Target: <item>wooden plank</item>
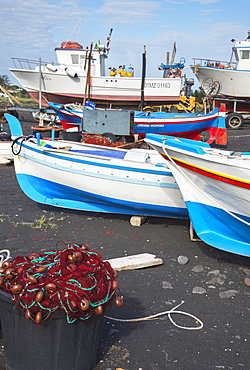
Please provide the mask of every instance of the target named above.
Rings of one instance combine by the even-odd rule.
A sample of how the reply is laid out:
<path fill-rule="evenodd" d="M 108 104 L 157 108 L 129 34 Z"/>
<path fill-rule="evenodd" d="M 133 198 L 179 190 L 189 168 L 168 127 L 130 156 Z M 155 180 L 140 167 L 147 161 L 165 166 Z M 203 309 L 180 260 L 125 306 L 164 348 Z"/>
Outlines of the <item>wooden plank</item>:
<path fill-rule="evenodd" d="M 140 254 L 128 256 L 117 258 L 107 260 L 111 265 L 113 269 L 118 271 L 122 270 L 137 269 L 153 266 L 163 264 L 163 260 L 159 258 L 152 254 L 147 253 L 144 253 Z"/>
<path fill-rule="evenodd" d="M 0 165 L 5 165 L 11 163 L 11 161 L 4 157 L 0 157 Z"/>

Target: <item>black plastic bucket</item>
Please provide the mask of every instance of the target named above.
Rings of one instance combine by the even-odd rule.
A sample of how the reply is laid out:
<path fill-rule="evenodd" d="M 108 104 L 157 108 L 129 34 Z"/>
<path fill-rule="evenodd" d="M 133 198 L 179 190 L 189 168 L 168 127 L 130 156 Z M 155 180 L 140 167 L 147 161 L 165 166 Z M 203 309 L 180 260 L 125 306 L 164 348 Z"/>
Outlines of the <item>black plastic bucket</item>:
<path fill-rule="evenodd" d="M 71 324 L 67 322 L 65 314 L 61 311 L 54 313 L 52 318 L 39 325 L 30 320 L 26 320 L 24 312 L 15 307 L 13 304 L 11 295 L 0 290 L 0 314 L 7 369 L 10 370 L 34 370 L 34 368 L 41 370 L 90 370 L 94 365 L 98 348 L 101 328 L 104 319 L 104 315 L 95 315 L 85 321 L 79 320 Z"/>
<path fill-rule="evenodd" d="M 74 131 L 70 132 L 66 131 L 63 131 L 63 140 L 65 140 L 79 142 L 81 141 L 82 136 L 80 131 Z"/>

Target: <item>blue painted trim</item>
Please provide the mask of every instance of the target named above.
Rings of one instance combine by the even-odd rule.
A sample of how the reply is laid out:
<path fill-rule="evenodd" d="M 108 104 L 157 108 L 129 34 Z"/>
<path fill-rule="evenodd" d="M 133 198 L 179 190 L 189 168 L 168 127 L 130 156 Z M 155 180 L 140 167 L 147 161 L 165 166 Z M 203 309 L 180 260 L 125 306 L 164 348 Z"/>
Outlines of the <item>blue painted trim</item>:
<path fill-rule="evenodd" d="M 188 219 L 188 213 L 186 208 L 182 208 L 162 206 L 151 204 L 140 203 L 124 200 L 106 197 L 83 191 L 50 181 L 29 175 L 17 174 L 17 179 L 20 186 L 26 195 L 33 200 L 39 203 L 70 209 L 86 211 L 112 213 L 136 215 L 142 215 L 168 217 L 175 218 Z"/>
<path fill-rule="evenodd" d="M 6 113 L 4 115 L 7 121 L 10 128 L 11 134 L 11 135 L 15 137 L 19 137 L 23 135 L 22 128 L 19 120 L 14 116 L 10 114 Z"/>
<path fill-rule="evenodd" d="M 201 240 L 210 245 L 219 249 L 240 255 L 250 256 L 250 227 L 230 215 L 221 209 L 194 202 L 185 202 L 195 231 Z M 236 215 L 250 224 L 250 217 L 243 216 L 238 214 Z"/>
<path fill-rule="evenodd" d="M 209 144 L 205 142 L 200 142 L 188 139 L 182 138 L 176 138 L 169 136 L 165 136 L 153 134 L 147 134 L 145 138 L 159 143 L 162 147 L 163 141 L 169 146 L 173 148 L 177 148 L 185 150 L 191 152 L 201 154 L 201 155 L 207 153 L 202 149 L 205 148 L 210 148 Z"/>
<path fill-rule="evenodd" d="M 78 170 L 72 167 L 61 166 L 57 164 L 48 162 L 44 163 L 44 161 L 27 155 L 23 156 L 23 157 L 32 161 L 33 162 L 38 163 L 46 167 L 53 168 L 57 170 L 63 171 L 67 174 L 73 173 L 83 175 L 94 178 L 105 179 L 111 179 L 111 175 L 107 174 L 107 175 L 100 173 L 87 171 L 82 169 Z M 114 181 L 127 183 L 131 183 L 156 187 L 167 188 L 172 188 L 177 189 L 179 188 L 176 182 L 151 181 L 145 180 L 140 180 L 133 178 L 115 175 L 112 179 Z M 172 172 L 150 171 L 151 174 L 168 176 L 172 176 Z M 121 167 L 122 170 L 127 170 L 127 167 Z M 109 166 L 113 169 L 115 166 Z M 149 173 L 149 171 L 145 171 L 145 173 Z M 101 169 L 103 167 L 100 163 Z"/>
<path fill-rule="evenodd" d="M 52 158 L 62 159 L 66 161 L 71 162 L 86 164 L 99 167 L 103 167 L 107 168 L 123 170 L 133 172 L 138 172 L 148 174 L 152 174 L 168 176 L 172 176 L 172 173 L 167 169 L 164 171 L 152 170 L 142 169 L 138 167 L 134 168 L 132 167 L 128 167 L 105 163 L 102 163 L 107 160 L 103 160 L 99 158 L 97 159 L 101 162 L 96 162 L 82 159 L 78 159 L 74 157 L 70 157 L 66 152 L 65 155 L 55 154 L 51 152 L 47 152 L 39 149 L 39 147 L 32 147 L 24 143 L 23 141 L 22 146 L 36 153 L 42 154 L 43 156 L 54 157 Z M 40 163 L 44 165 L 44 160 L 39 160 L 35 157 L 30 156 L 25 154 L 21 151 L 19 156 L 32 160 L 34 162 Z M 50 166 L 56 168 L 65 170 L 65 167 L 50 164 L 46 161 L 46 166 Z M 67 167 L 67 171 L 74 169 Z M 82 173 L 79 170 L 78 173 Z M 17 144 L 20 145 L 19 141 Z M 110 160 L 110 156 L 108 159 Z"/>

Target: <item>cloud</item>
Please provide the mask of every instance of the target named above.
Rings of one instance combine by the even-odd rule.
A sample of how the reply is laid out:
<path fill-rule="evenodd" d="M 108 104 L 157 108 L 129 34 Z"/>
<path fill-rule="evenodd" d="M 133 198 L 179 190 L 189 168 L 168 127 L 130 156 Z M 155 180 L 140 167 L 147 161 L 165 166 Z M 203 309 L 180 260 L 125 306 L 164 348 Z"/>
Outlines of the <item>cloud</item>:
<path fill-rule="evenodd" d="M 208 14 L 216 12 L 220 12 L 222 10 L 220 9 L 205 9 L 201 10 L 201 13 Z"/>
<path fill-rule="evenodd" d="M 181 4 L 181 5 L 186 3 L 183 1 L 178 1 L 170 0 L 166 0 L 164 1 L 169 3 L 176 4 Z"/>
<path fill-rule="evenodd" d="M 197 2 L 203 5 L 207 4 L 211 4 L 216 3 L 221 1 L 219 0 L 190 0 L 190 2 Z"/>
<path fill-rule="evenodd" d="M 113 21 L 117 22 L 128 23 L 142 21 L 140 20 L 146 21 L 150 20 L 156 16 L 156 12 L 159 10 L 160 6 L 159 2 L 151 1 L 139 1 L 123 0 L 118 2 L 113 0 L 105 0 L 103 5 L 96 12 L 101 15 L 111 16 Z"/>

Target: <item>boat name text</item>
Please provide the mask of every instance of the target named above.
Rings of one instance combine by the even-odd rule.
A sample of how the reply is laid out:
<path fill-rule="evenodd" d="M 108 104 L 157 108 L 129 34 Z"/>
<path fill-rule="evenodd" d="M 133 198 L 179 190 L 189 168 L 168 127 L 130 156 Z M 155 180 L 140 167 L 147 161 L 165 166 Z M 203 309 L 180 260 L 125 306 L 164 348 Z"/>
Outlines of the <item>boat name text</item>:
<path fill-rule="evenodd" d="M 146 82 L 145 84 L 145 88 L 170 88 L 171 86 L 170 82 L 157 82 L 159 83 L 153 82 Z"/>
<path fill-rule="evenodd" d="M 136 124 L 136 127 L 144 127 L 142 128 L 149 127 L 164 127 L 164 124 Z"/>

